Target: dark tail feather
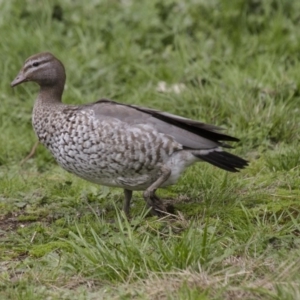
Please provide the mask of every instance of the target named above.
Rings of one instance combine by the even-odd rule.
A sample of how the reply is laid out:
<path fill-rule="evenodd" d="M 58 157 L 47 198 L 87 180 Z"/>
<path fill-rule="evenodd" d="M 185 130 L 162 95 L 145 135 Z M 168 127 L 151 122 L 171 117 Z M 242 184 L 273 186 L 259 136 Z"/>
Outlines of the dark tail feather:
<path fill-rule="evenodd" d="M 245 160 L 237 156 L 232 154 L 225 151 L 214 151 L 205 155 L 203 154 L 194 154 L 194 155 L 202 160 L 207 162 L 222 169 L 232 172 L 239 172 L 239 169 L 243 169 L 244 168 L 248 165 L 248 161 Z"/>

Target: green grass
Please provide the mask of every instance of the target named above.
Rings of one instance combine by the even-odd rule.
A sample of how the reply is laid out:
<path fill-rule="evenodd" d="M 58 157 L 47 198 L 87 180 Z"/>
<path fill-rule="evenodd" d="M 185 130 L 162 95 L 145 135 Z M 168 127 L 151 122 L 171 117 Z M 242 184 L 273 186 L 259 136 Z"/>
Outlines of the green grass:
<path fill-rule="evenodd" d="M 287 0 L 209 1 L 196 0 L 178 1 L 123 0 L 105 1 L 57 1 L 0 1 L 1 58 L 0 105 L 0 299 L 9 299 L 270 299 L 300 299 L 300 150 L 299 146 L 300 118 L 299 108 L 300 94 L 300 31 L 299 20 L 300 2 Z M 10 84 L 28 56 L 41 51 L 51 51 L 64 62 L 68 76 L 64 96 L 65 103 L 88 103 L 104 97 L 127 103 L 152 107 L 224 127 L 228 133 L 240 138 L 233 152 L 250 160 L 250 167 L 237 174 L 230 174 L 204 163 L 192 166 L 175 186 L 159 191 L 159 195 L 175 203 L 176 217 L 159 220 L 147 214 L 141 193 L 135 193 L 131 221 L 126 220 L 121 211 L 123 196 L 122 190 L 96 186 L 63 171 L 41 144 L 32 158 L 21 164 L 36 140 L 31 124 L 31 112 L 38 88 L 33 84 L 26 84 L 12 90 Z M 183 87 L 179 94 L 172 90 L 180 83 Z M 159 91 L 160 82 L 165 82 L 167 91 Z"/>

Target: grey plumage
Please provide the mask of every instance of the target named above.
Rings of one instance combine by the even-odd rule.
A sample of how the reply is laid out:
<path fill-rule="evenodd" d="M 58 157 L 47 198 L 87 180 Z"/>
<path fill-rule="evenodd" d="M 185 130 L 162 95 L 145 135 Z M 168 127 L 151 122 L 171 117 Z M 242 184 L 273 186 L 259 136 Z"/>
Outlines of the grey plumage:
<path fill-rule="evenodd" d="M 226 142 L 235 141 L 239 139 L 221 133 L 221 128 L 153 109 L 119 103 L 105 99 L 90 104 L 77 106 L 71 105 L 64 105 L 61 101 L 65 80 L 65 72 L 62 63 L 51 54 L 46 52 L 37 54 L 27 59 L 23 67 L 11 85 L 15 86 L 26 81 L 34 81 L 40 85 L 40 91 L 34 106 L 32 121 L 34 129 L 39 139 L 50 151 L 57 161 L 64 169 L 92 182 L 104 185 L 124 188 L 125 197 L 124 210 L 128 215 L 133 190 L 144 190 L 144 198 L 155 214 L 163 213 L 166 209 L 163 203 L 155 194 L 156 188 L 168 186 L 175 183 L 186 168 L 195 162 L 203 160 L 228 171 L 235 172 L 247 166 L 247 161 L 221 149 L 230 147 Z"/>

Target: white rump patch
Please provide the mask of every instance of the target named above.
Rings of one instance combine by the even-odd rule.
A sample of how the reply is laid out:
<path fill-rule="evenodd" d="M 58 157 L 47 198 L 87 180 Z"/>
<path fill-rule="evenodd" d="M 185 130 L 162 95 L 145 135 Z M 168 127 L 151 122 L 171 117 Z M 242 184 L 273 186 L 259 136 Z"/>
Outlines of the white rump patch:
<path fill-rule="evenodd" d="M 195 154 L 200 155 L 207 155 L 213 152 L 221 152 L 223 151 L 220 147 L 216 147 L 218 148 L 206 149 L 193 151 Z"/>

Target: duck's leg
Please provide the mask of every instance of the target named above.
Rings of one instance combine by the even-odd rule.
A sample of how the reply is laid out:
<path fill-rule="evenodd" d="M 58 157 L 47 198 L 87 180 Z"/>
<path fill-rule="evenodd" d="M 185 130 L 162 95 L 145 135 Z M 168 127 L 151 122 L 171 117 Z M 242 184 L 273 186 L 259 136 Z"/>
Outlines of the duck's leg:
<path fill-rule="evenodd" d="M 34 155 L 39 144 L 39 141 L 36 141 L 31 150 L 29 154 L 22 160 L 20 164 L 21 166 L 29 159 L 34 156 Z"/>
<path fill-rule="evenodd" d="M 130 190 L 124 189 L 124 197 L 123 210 L 125 213 L 127 217 L 129 217 L 130 209 L 130 204 L 132 196 L 132 190 Z"/>
<path fill-rule="evenodd" d="M 151 207 L 151 211 L 153 215 L 162 216 L 167 211 L 165 206 L 159 198 L 155 195 L 156 189 L 160 187 L 169 177 L 171 173 L 171 170 L 165 166 L 163 166 L 160 171 L 161 171 L 161 174 L 159 178 L 149 187 L 144 191 L 143 195 L 144 199 L 149 207 Z"/>

